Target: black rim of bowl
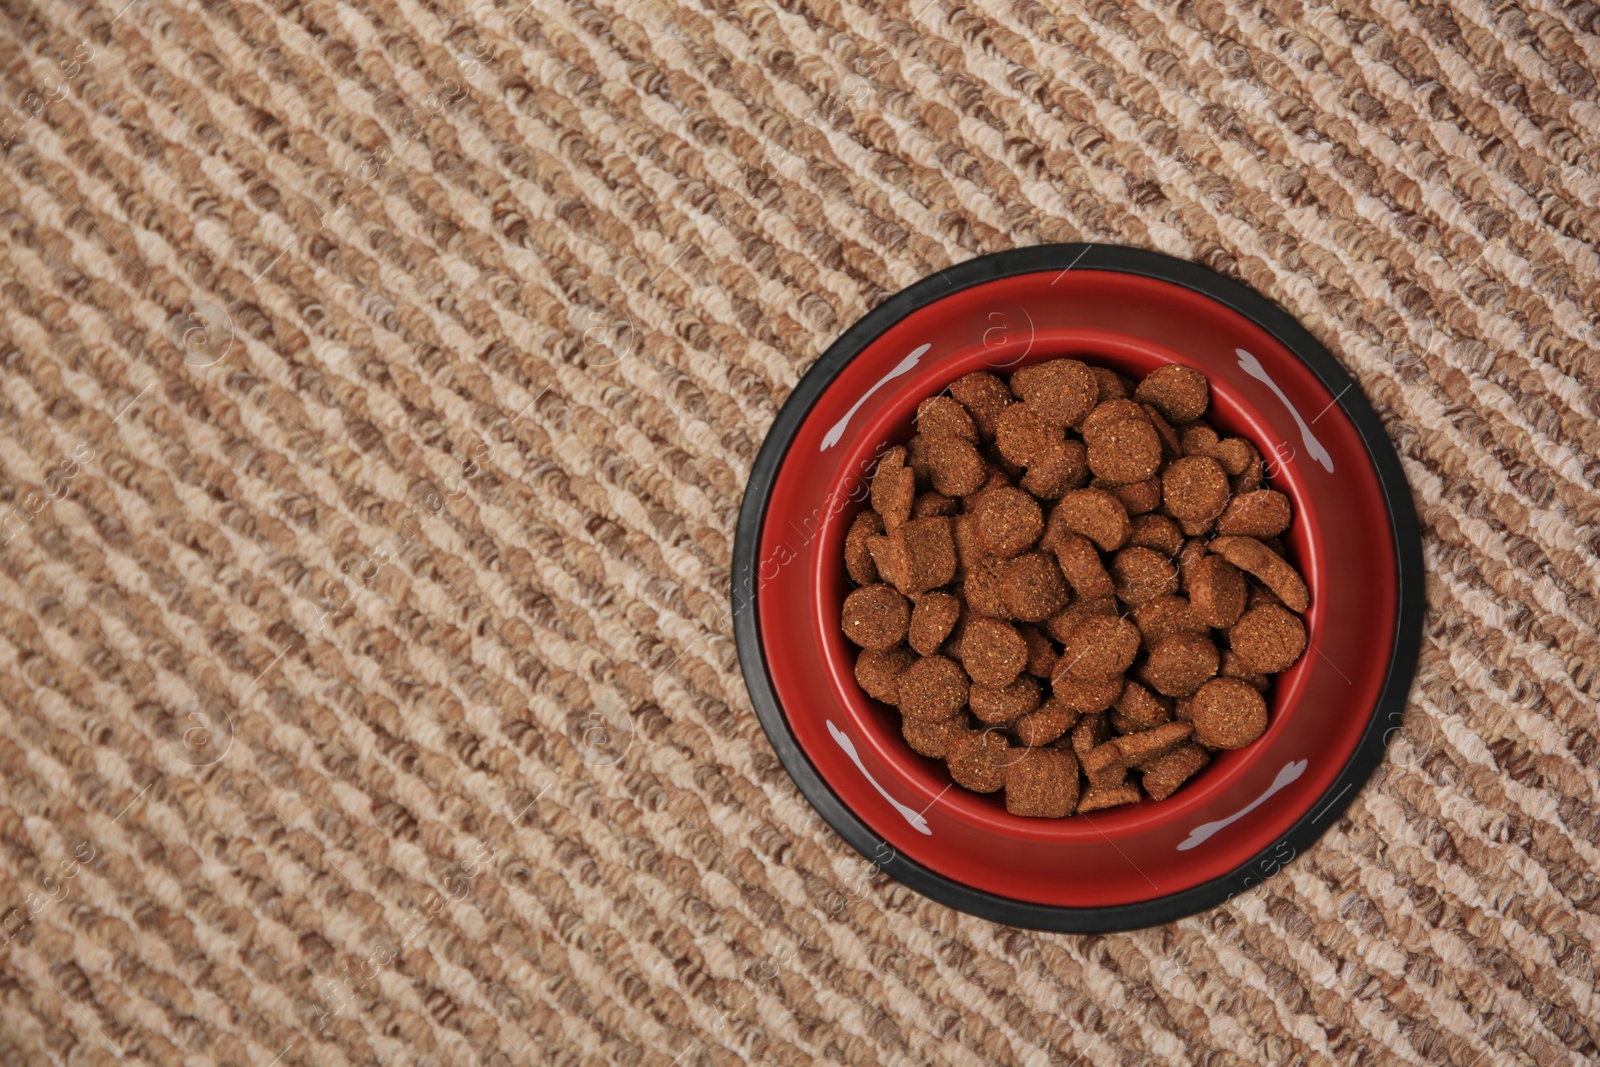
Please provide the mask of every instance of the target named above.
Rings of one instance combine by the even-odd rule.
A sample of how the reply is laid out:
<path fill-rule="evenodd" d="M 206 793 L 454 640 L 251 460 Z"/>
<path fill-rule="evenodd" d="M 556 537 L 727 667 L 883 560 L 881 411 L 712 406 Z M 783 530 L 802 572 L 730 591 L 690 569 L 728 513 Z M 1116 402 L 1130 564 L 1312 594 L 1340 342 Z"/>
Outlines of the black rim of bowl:
<path fill-rule="evenodd" d="M 1020 927 L 1063 932 L 1100 933 L 1154 926 L 1206 910 L 1262 883 L 1311 844 L 1339 819 L 1381 761 L 1390 737 L 1402 720 L 1420 646 L 1424 604 L 1422 547 L 1412 497 L 1398 457 L 1374 409 L 1343 366 L 1288 313 L 1250 289 L 1193 263 L 1145 250 L 1101 244 L 1055 244 L 990 254 L 950 267 L 899 292 L 847 329 L 804 375 L 775 420 L 755 460 L 739 517 L 733 556 L 733 620 L 739 661 L 759 720 L 782 763 L 810 804 L 845 841 L 890 877 L 940 904 L 993 921 Z M 1135 903 L 1090 907 L 1065 907 L 1034 903 L 974 889 L 902 856 L 845 805 L 821 777 L 795 739 L 774 690 L 759 635 L 756 574 L 761 530 L 774 482 L 789 447 L 816 400 L 840 371 L 884 331 L 911 313 L 957 291 L 994 280 L 1034 272 L 1072 269 L 1122 272 L 1175 283 L 1211 298 L 1263 328 L 1313 371 L 1357 430 L 1374 465 L 1391 521 L 1397 565 L 1398 613 L 1385 680 L 1361 740 L 1337 778 L 1283 836 L 1229 873 L 1183 891 Z"/>

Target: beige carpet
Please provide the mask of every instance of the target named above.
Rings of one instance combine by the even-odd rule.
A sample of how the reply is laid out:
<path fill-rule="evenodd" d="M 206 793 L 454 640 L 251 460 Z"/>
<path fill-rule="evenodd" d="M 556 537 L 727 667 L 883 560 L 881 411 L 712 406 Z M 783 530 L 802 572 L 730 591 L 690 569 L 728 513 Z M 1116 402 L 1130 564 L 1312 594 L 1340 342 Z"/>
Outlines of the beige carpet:
<path fill-rule="evenodd" d="M 1031 0 L 556 2 L 5 0 L 0 28 L 0 306 L 0 1062 L 7 1064 L 1119 1064 L 1583 1064 L 1600 1056 L 1600 806 L 1597 333 L 1600 328 L 1600 15 L 1588 1 L 1200 0 L 1045 5 Z M 1430 609 L 1420 674 L 1390 761 L 1333 832 L 1256 892 L 1171 927 L 1103 938 L 1028 934 L 955 914 L 871 873 L 813 814 L 776 762 L 744 692 L 725 614 L 734 518 L 755 449 L 795 380 L 842 329 L 888 294 L 939 268 L 991 250 L 1072 238 L 1128 243 L 1191 258 L 1254 286 L 1299 316 L 1358 377 L 1403 455 L 1426 531 Z"/>

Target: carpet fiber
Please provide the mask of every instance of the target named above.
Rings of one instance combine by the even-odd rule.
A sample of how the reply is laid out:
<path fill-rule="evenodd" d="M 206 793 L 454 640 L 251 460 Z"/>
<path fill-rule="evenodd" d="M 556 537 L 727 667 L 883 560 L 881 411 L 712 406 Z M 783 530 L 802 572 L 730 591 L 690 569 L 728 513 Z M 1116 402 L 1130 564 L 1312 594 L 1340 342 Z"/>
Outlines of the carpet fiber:
<path fill-rule="evenodd" d="M 1600 804 L 1597 332 L 1600 327 L 1600 25 L 1593 2 L 887 0 L 533 0 L 4 1 L 0 53 L 0 1063 L 308 1064 L 1320 1064 L 1579 1065 L 1600 1055 Z M 757 727 L 725 617 L 734 520 L 755 451 L 797 377 L 848 323 L 913 280 L 988 250 L 1086 238 L 1185 256 L 1253 286 L 1297 315 L 1359 379 L 1402 455 L 1425 531 L 1429 609 L 1419 676 L 1388 762 L 1327 837 L 1248 895 L 1173 926 L 1102 938 L 1025 933 L 956 914 L 886 880 L 840 842 L 798 795 Z"/>

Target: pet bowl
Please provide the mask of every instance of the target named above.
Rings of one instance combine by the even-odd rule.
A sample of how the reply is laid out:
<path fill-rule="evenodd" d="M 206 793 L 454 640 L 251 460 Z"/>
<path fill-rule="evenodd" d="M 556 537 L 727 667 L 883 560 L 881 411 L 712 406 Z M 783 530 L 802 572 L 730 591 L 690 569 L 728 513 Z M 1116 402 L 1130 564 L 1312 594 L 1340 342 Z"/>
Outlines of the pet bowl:
<path fill-rule="evenodd" d="M 937 901 L 992 920 L 1039 929 L 1097 932 L 1163 923 L 1214 905 L 1272 875 L 1338 818 L 1375 767 L 1402 714 L 1419 644 L 1423 601 L 1421 548 L 1414 511 L 1400 463 L 1374 411 L 1336 360 L 1287 314 L 1260 296 L 1201 267 L 1158 254 L 1103 245 L 1054 245 L 990 255 L 955 266 L 896 295 L 851 327 L 803 377 L 774 423 L 755 463 L 736 532 L 733 599 L 738 653 L 755 708 L 781 760 L 808 800 L 841 836 L 884 872 Z M 1300 661 L 1273 681 L 1267 733 L 1243 750 L 1222 753 L 1172 798 L 1056 820 L 1013 817 L 999 794 L 979 795 L 953 785 L 943 763 L 916 754 L 900 736 L 898 712 L 867 697 L 852 675 L 856 651 L 839 632 L 842 601 L 852 586 L 843 567 L 843 540 L 881 451 L 912 436 L 916 405 L 971 370 L 1009 371 L 1066 355 L 1137 378 L 1171 361 L 1197 367 L 1211 380 L 1213 426 L 1253 441 L 1266 460 L 1270 484 L 1291 497 L 1295 519 L 1285 541 L 1313 596 L 1306 620 L 1310 645 Z"/>

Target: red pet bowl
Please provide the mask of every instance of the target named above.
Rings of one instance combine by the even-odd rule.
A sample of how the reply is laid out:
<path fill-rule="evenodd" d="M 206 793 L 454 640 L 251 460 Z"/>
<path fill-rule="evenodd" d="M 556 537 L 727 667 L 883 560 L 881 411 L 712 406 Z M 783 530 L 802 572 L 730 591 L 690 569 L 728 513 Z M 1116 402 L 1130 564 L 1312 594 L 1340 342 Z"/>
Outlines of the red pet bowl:
<path fill-rule="evenodd" d="M 1378 418 L 1336 360 L 1283 311 L 1238 285 L 1187 262 L 1127 248 L 1059 244 L 969 260 L 898 294 L 847 331 L 805 376 L 776 420 L 755 464 L 736 534 L 733 601 L 739 658 L 760 720 L 791 776 L 829 824 L 884 872 L 942 903 L 998 921 L 1043 929 L 1102 932 L 1163 923 L 1214 905 L 1274 873 L 1338 818 L 1377 763 L 1403 711 L 1420 639 L 1423 597 L 1420 541 L 1407 483 Z M 842 563 L 844 534 L 865 502 L 869 476 L 881 451 L 912 436 L 916 404 L 974 369 L 1003 371 L 1063 355 L 1102 365 L 1136 378 L 1173 361 L 1196 366 L 1210 378 L 1213 402 L 1207 418 L 1223 432 L 1248 437 L 1267 459 L 1271 484 L 1292 498 L 1295 520 L 1286 542 L 1312 593 L 1306 655 L 1273 683 L 1267 734 L 1245 749 L 1222 754 L 1173 798 L 1054 821 L 1011 816 L 999 795 L 977 795 L 953 785 L 943 763 L 915 754 L 900 736 L 897 711 L 867 698 L 853 677 L 855 650 L 839 633 L 841 605 L 851 586 Z"/>

